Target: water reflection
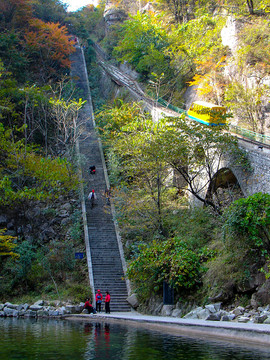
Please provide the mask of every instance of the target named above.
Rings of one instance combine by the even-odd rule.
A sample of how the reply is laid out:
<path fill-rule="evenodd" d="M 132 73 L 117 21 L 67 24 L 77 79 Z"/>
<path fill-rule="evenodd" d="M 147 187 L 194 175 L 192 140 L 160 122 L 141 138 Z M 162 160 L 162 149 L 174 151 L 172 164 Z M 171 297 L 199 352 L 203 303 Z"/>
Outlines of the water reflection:
<path fill-rule="evenodd" d="M 63 360 L 67 359 L 78 360 L 102 360 L 106 359 L 121 360 L 187 360 L 259 360 L 270 359 L 270 350 L 262 348 L 252 348 L 242 345 L 237 346 L 230 343 L 213 341 L 209 342 L 197 339 L 193 339 L 182 336 L 174 336 L 155 331 L 151 331 L 129 326 L 125 326 L 103 322 L 89 322 L 85 323 L 64 321 L 50 320 L 0 319 L 0 360 L 7 360 L 20 359 L 29 360 L 35 359 L 42 360 Z"/>

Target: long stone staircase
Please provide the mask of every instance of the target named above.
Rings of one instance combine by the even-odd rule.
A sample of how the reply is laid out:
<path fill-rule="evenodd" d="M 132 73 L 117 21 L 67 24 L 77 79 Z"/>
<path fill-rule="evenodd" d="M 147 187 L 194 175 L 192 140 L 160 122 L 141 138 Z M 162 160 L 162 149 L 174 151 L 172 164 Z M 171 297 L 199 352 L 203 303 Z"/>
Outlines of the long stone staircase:
<path fill-rule="evenodd" d="M 120 252 L 116 230 L 112 212 L 111 205 L 107 203 L 105 193 L 108 183 L 105 176 L 106 172 L 102 151 L 95 129 L 92 108 L 86 69 L 82 50 L 77 45 L 76 52 L 71 56 L 72 64 L 72 69 L 71 73 L 76 84 L 81 90 L 88 102 L 80 112 L 79 122 L 85 123 L 86 127 L 79 140 L 79 145 L 80 153 L 83 157 L 85 163 L 82 169 L 82 177 L 87 185 L 84 193 L 89 243 L 90 247 L 91 265 L 92 277 L 94 284 L 91 284 L 96 293 L 99 288 L 104 297 L 107 289 L 111 295 L 111 311 L 130 311 L 130 307 L 126 300 L 128 296 L 127 285 L 124 277 L 123 264 Z M 93 207 L 87 197 L 89 193 L 94 188 L 97 197 Z M 90 165 L 95 165 L 96 169 L 96 175 L 91 175 L 88 170 Z"/>

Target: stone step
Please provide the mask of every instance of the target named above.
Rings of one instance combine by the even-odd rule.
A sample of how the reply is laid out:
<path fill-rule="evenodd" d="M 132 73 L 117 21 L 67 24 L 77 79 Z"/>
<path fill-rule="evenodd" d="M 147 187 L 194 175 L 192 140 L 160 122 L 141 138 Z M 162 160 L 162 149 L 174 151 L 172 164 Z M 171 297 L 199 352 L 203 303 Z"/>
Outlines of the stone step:
<path fill-rule="evenodd" d="M 83 178 L 87 185 L 84 196 L 86 205 L 86 214 L 89 237 L 91 256 L 93 268 L 94 285 L 95 289 L 101 288 L 104 296 L 107 288 L 112 295 L 111 311 L 127 311 L 131 309 L 126 301 L 127 293 L 126 282 L 123 280 L 124 274 L 122 267 L 122 263 L 119 251 L 115 228 L 110 206 L 106 204 L 106 199 L 104 195 L 106 184 L 102 160 L 102 155 L 100 151 L 98 138 L 93 126 L 93 120 L 87 121 L 87 128 L 84 133 L 80 138 L 80 151 L 83 156 L 87 160 L 87 164 L 82 167 Z M 72 54 L 71 59 L 74 55 L 74 61 L 72 65 L 75 73 L 79 72 L 83 67 L 84 60 L 80 49 L 76 49 L 76 53 Z M 93 209 L 87 197 L 92 189 L 95 189 L 97 196 Z M 89 118 L 89 111 L 90 107 L 86 105 L 80 112 L 79 119 L 83 118 Z M 80 83 L 83 81 L 87 84 L 87 73 L 84 71 L 79 73 Z M 89 173 L 89 165 L 95 165 L 96 169 L 95 176 Z"/>

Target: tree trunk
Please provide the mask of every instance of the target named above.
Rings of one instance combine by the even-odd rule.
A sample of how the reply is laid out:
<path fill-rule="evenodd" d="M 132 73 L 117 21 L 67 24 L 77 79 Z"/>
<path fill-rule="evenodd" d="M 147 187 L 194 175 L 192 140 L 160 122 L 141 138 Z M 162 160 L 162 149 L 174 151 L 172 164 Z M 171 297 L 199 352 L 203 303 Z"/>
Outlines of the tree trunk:
<path fill-rule="evenodd" d="M 249 12 L 251 15 L 254 15 L 254 9 L 253 0 L 247 0 L 247 4 Z"/>

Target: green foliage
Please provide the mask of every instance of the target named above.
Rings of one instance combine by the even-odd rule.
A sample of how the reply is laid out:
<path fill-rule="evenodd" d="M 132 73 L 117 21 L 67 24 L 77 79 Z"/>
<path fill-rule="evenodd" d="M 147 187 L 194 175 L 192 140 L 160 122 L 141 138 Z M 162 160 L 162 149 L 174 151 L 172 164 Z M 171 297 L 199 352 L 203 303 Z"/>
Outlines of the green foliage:
<path fill-rule="evenodd" d="M 0 58 L 6 66 L 6 69 L 14 75 L 18 81 L 23 82 L 27 80 L 28 73 L 27 68 L 28 63 L 27 56 L 22 50 L 20 41 L 19 34 L 13 30 L 9 32 L 0 32 Z M 19 48 L 22 51 L 18 51 Z"/>
<path fill-rule="evenodd" d="M 81 211 L 77 210 L 76 210 L 73 215 L 72 218 L 72 226 L 70 230 L 70 236 L 74 243 L 77 243 L 81 241 L 83 237 L 82 218 L 82 216 Z"/>
<path fill-rule="evenodd" d="M 204 14 L 204 15 L 189 21 L 172 29 L 170 36 L 170 45 L 168 49 L 168 53 L 171 58 L 171 64 L 178 69 L 178 76 L 177 80 L 185 86 L 187 81 L 193 77 L 195 73 L 200 73 L 201 63 L 202 63 L 211 59 L 213 63 L 218 63 L 224 52 L 221 39 L 220 32 L 225 23 L 225 18 L 217 16 L 213 17 L 208 14 Z"/>
<path fill-rule="evenodd" d="M 113 53 L 119 61 L 126 61 L 134 66 L 135 70 L 139 72 L 144 78 L 148 78 L 151 72 L 155 72 L 159 75 L 162 73 L 170 73 L 169 57 L 165 55 L 164 50 L 169 46 L 168 37 L 166 33 L 155 15 L 147 14 L 138 14 L 125 22 L 121 27 L 121 38 L 119 44 L 114 49 Z"/>
<path fill-rule="evenodd" d="M 32 264 L 33 262 L 36 257 L 35 250 L 36 252 L 36 247 L 27 241 L 23 241 L 20 243 L 18 243 L 17 247 L 17 251 L 19 255 L 19 257 L 16 261 L 16 262 L 13 266 L 12 272 L 14 277 L 13 281 L 14 283 L 15 284 L 21 281 L 26 281 L 28 273 L 31 271 Z"/>
<path fill-rule="evenodd" d="M 208 208 L 204 208 L 204 209 L 197 207 L 191 209 L 187 207 L 186 209 L 182 209 L 178 210 L 176 215 L 172 216 L 168 219 L 170 228 L 173 233 L 182 239 L 184 239 L 189 245 L 190 249 L 196 251 L 201 248 L 212 242 L 217 236 L 217 227 L 219 226 L 218 217 L 213 214 Z"/>
<path fill-rule="evenodd" d="M 202 271 L 200 260 L 200 255 L 189 249 L 187 244 L 183 241 L 177 238 L 173 238 L 162 242 L 153 241 L 152 245 L 141 245 L 139 248 L 139 254 L 137 258 L 129 263 L 128 270 L 128 276 L 130 280 L 134 281 L 137 287 L 137 291 L 140 296 L 144 298 L 151 295 L 152 292 L 158 292 L 162 289 L 163 281 L 166 281 L 178 291 L 182 289 L 190 289 L 199 284 L 201 279 Z"/>
<path fill-rule="evenodd" d="M 33 199 L 38 200 L 49 200 L 76 188 L 78 180 L 72 169 L 70 164 L 64 159 L 57 158 L 53 159 L 43 157 L 38 154 L 33 147 L 25 146 L 24 141 L 20 140 L 14 140 L 16 134 L 9 130 L 5 130 L 2 124 L 0 124 L 0 155 L 1 159 L 0 174 L 0 203 L 3 205 L 14 205 L 24 201 Z"/>
<path fill-rule="evenodd" d="M 269 255 L 270 245 L 269 241 L 270 227 L 270 198 L 269 194 L 257 193 L 251 196 L 237 200 L 226 210 L 220 219 L 221 226 L 220 227 L 222 237 L 217 237 L 213 244 L 216 254 L 207 264 L 208 270 L 203 279 L 204 287 L 205 291 L 212 296 L 218 294 L 221 290 L 225 295 L 228 290 L 234 288 L 234 292 L 242 296 L 246 288 L 250 291 L 250 280 L 258 275 L 261 270 L 267 278 L 269 275 L 269 268 L 267 269 L 269 262 Z"/>
<path fill-rule="evenodd" d="M 104 5 L 99 5 L 95 7 L 89 4 L 90 5 L 85 6 L 77 11 L 72 13 L 69 13 L 65 20 L 70 33 L 75 34 L 84 42 L 88 40 L 89 35 L 91 32 L 91 36 L 98 40 L 101 40 L 104 36 L 104 26 L 103 19 Z"/>
<path fill-rule="evenodd" d="M 64 295 L 68 298 L 72 298 L 75 303 L 83 302 L 87 299 L 85 298 L 93 299 L 92 294 L 90 287 L 85 284 L 71 284 L 67 287 L 66 291 L 66 295 Z"/>
<path fill-rule="evenodd" d="M 270 194 L 257 193 L 253 195 L 236 201 L 224 212 L 224 222 L 223 229 L 225 244 L 232 252 L 234 248 L 241 248 L 243 252 L 251 256 L 257 254 L 264 256 L 270 253 Z"/>
<path fill-rule="evenodd" d="M 67 5 L 58 0 L 34 0 L 32 3 L 34 16 L 46 22 L 63 23 L 63 22 L 66 17 L 66 15 Z"/>

